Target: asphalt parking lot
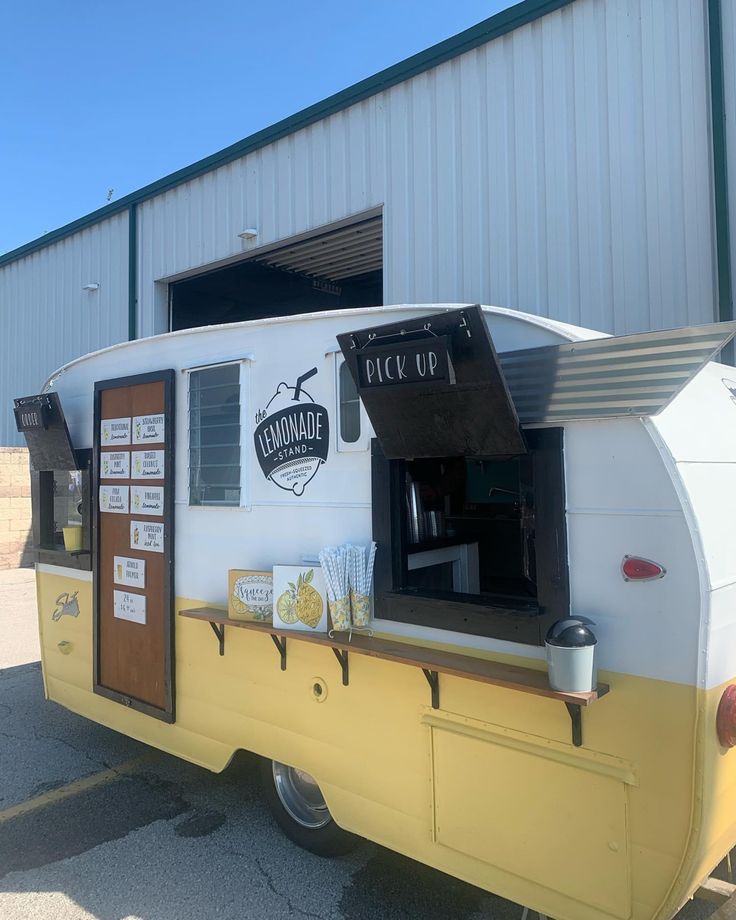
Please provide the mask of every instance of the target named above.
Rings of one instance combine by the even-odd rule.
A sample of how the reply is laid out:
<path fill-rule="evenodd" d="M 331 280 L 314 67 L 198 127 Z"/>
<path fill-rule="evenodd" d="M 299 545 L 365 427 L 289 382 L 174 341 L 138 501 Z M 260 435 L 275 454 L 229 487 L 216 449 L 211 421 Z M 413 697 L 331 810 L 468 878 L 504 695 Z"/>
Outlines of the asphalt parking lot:
<path fill-rule="evenodd" d="M 0 572 L 0 919 L 5 920 L 242 920 L 277 920 L 302 917 L 330 920 L 521 920 L 522 908 L 369 843 L 345 858 L 325 860 L 296 848 L 277 829 L 259 795 L 255 758 L 240 755 L 223 774 L 215 775 L 155 751 L 44 701 L 36 632 L 33 572 Z M 715 910 L 709 905 L 692 902 L 678 916 L 678 920 L 704 920 Z"/>

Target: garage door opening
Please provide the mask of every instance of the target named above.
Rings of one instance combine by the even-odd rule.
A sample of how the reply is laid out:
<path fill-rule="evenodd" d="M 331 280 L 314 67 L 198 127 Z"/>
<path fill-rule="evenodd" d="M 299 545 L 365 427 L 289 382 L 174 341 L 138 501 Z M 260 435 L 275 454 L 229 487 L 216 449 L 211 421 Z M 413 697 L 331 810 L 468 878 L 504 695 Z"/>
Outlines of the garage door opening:
<path fill-rule="evenodd" d="M 382 216 L 378 216 L 328 231 L 265 251 L 260 251 L 242 262 L 170 285 L 170 327 L 172 331 L 199 326 L 305 313 L 326 310 L 379 305 L 383 303 Z"/>

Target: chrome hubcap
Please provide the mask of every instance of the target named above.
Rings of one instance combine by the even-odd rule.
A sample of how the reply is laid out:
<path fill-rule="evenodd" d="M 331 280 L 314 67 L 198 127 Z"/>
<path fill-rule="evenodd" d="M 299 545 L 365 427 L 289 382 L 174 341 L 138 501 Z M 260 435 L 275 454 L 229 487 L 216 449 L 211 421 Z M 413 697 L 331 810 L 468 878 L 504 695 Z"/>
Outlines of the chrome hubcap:
<path fill-rule="evenodd" d="M 315 829 L 325 826 L 332 820 L 319 787 L 312 776 L 305 771 L 273 761 L 273 775 L 275 788 L 282 805 L 294 820 L 305 828 Z"/>

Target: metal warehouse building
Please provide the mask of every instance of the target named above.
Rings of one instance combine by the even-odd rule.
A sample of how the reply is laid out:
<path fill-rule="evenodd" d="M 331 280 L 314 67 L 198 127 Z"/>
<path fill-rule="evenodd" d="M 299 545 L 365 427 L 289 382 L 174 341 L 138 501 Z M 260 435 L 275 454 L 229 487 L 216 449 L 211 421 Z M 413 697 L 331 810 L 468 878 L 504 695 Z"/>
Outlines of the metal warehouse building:
<path fill-rule="evenodd" d="M 1 257 L 0 445 L 20 444 L 11 413 L 12 397 L 37 392 L 51 370 L 79 355 L 120 341 L 184 327 L 347 306 L 399 302 L 465 301 L 508 306 L 617 334 L 732 318 L 731 272 L 735 200 L 736 160 L 736 3 L 717 0 L 526 0 L 488 20 L 193 165 Z"/>

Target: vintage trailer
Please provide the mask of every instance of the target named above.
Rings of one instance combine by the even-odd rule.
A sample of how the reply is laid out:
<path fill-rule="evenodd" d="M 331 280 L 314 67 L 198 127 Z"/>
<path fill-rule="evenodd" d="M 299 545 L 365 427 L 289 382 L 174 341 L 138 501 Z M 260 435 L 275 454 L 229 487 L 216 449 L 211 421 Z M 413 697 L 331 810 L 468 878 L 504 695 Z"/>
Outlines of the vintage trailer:
<path fill-rule="evenodd" d="M 736 840 L 736 718 L 730 689 L 736 680 L 736 370 L 712 362 L 736 328 L 726 324 L 616 338 L 496 307 L 405 305 L 257 321 L 180 332 L 118 345 L 74 361 L 53 374 L 39 395 L 16 401 L 16 417 L 31 450 L 40 631 L 46 696 L 75 712 L 216 772 L 241 748 L 263 756 L 266 791 L 280 823 L 294 839 L 318 852 L 333 852 L 360 835 L 560 920 L 669 920 Z M 301 633 L 227 618 L 228 569 L 269 570 L 275 563 L 312 564 L 325 545 L 376 541 L 373 636 Z M 543 639 L 551 623 L 571 613 L 591 618 L 597 638 L 598 686 L 590 692 L 555 692 L 548 683 Z M 443 529 L 419 533 L 406 495 L 412 485 Z M 82 535 L 78 548 L 64 549 L 64 526 Z"/>

